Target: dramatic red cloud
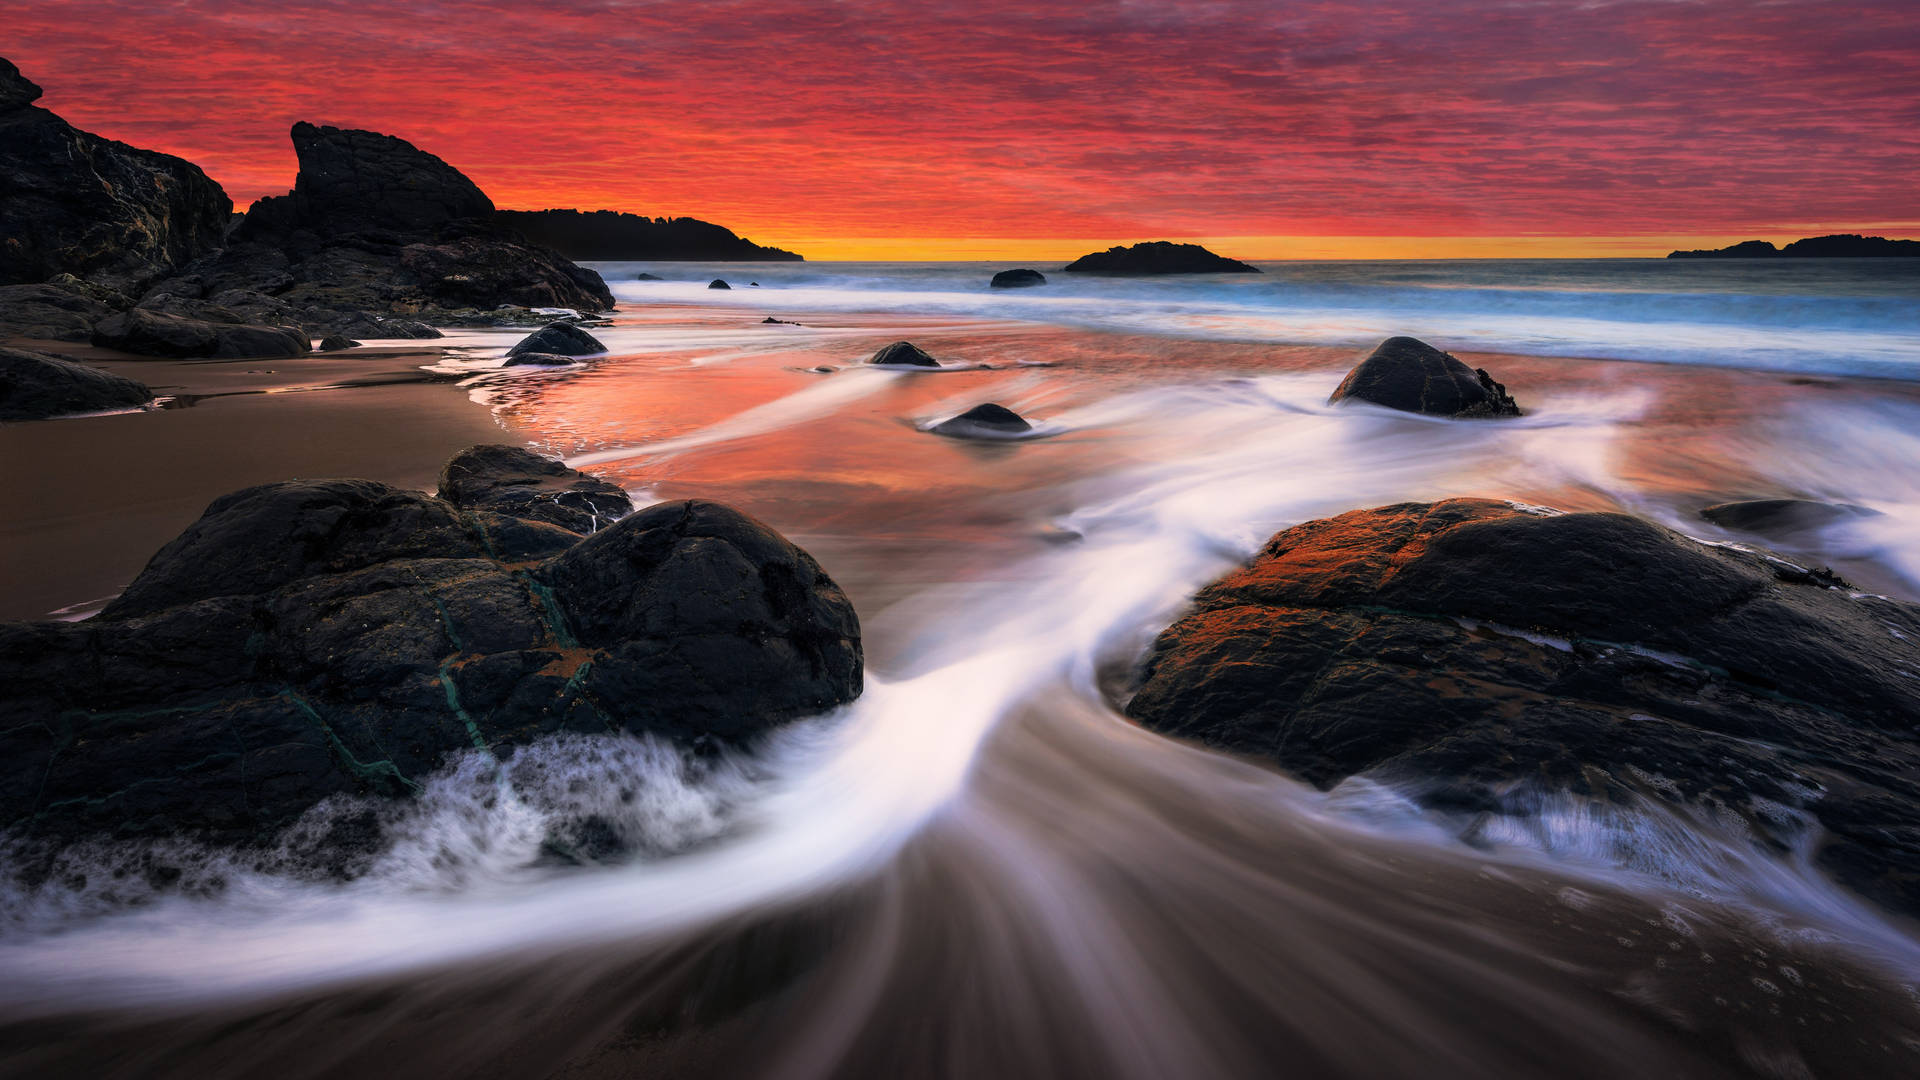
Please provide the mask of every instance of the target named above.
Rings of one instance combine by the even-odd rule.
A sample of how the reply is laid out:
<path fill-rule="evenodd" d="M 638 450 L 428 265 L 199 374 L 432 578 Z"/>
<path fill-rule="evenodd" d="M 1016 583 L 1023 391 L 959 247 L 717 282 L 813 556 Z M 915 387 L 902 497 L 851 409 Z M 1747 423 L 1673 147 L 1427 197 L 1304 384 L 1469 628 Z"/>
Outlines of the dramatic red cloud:
<path fill-rule="evenodd" d="M 1723 0 L 1319 2 L 920 5 L 880 0 L 821 3 L 613 0 L 399 4 L 381 0 L 167 2 L 0 0 L 0 49 L 48 91 L 43 103 L 84 128 L 196 160 L 241 203 L 288 188 L 295 167 L 285 131 L 297 119 L 396 133 L 460 166 L 503 207 L 576 206 L 704 216 L 767 242 L 850 250 L 845 238 L 1453 237 L 1783 236 L 1845 228 L 1904 235 L 1920 229 L 1913 177 L 1920 162 L 1920 10 L 1912 0 L 1851 3 Z"/>

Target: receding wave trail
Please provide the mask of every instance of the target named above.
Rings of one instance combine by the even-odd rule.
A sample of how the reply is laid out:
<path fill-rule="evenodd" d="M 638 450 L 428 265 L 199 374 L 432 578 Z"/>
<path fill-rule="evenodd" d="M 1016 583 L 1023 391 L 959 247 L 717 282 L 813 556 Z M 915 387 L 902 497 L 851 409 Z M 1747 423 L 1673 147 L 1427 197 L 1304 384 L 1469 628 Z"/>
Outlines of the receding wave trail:
<path fill-rule="evenodd" d="M 1737 367 L 1763 370 L 1920 379 L 1920 259 L 1796 261 L 1798 266 L 1669 263 L 1653 260 L 1605 260 L 1581 263 L 1474 261 L 1446 263 L 1264 264 L 1268 274 L 1119 279 L 1050 272 L 1047 286 L 997 291 L 984 286 L 992 267 L 960 264 L 783 264 L 753 271 L 768 287 L 709 294 L 701 272 L 665 264 L 647 268 L 684 280 L 630 281 L 637 263 L 606 266 L 616 296 L 626 303 L 694 303 L 797 315 L 875 311 L 1024 320 L 1150 334 L 1274 343 L 1361 346 L 1401 333 L 1430 338 L 1449 349 Z"/>
<path fill-rule="evenodd" d="M 287 1072 L 546 1071 L 578 1054 L 588 1075 L 679 1063 L 690 1075 L 1262 1076 L 1282 1061 L 1303 1075 L 1713 1075 L 1896 1074 L 1920 1055 L 1920 957 L 1908 932 L 1840 894 L 1804 864 L 1756 853 L 1744 838 L 1648 812 L 1597 816 L 1573 801 L 1484 830 L 1478 851 L 1457 842 L 1457 830 L 1365 780 L 1322 794 L 1271 772 L 1168 742 L 1129 726 L 1107 702 L 1106 675 L 1136 655 L 1192 591 L 1286 524 L 1359 505 L 1456 494 L 1582 490 L 1628 505 L 1638 497 L 1613 466 L 1647 403 L 1640 392 L 1563 394 L 1513 422 L 1464 425 L 1324 404 L 1324 376 L 1283 375 L 1158 387 L 1063 409 L 1050 419 L 1065 430 L 1128 429 L 1140 436 L 1128 463 L 1078 480 L 1059 526 L 1082 537 L 992 580 L 955 583 L 903 604 L 904 644 L 842 713 L 785 731 L 753 754 L 705 766 L 641 740 L 579 739 L 526 751 L 528 771 L 503 791 L 486 761 L 468 759 L 435 781 L 413 815 L 390 823 L 391 847 L 352 885 L 318 885 L 272 867 L 230 867 L 217 895 L 160 897 L 130 911 L 102 912 L 59 884 L 7 899 L 30 917 L 0 937 L 0 1023 L 65 1016 L 41 1063 L 76 1062 L 132 1024 L 157 1023 L 177 1044 L 144 1062 Z M 543 829 L 588 809 L 566 794 L 620 778 L 647 792 L 630 830 L 674 857 L 566 872 L 536 864 Z M 856 370 L 676 441 L 683 448 L 743 438 L 816 418 L 901 375 Z M 1842 461 L 1821 466 L 1831 495 L 1859 496 L 1868 479 Z"/>

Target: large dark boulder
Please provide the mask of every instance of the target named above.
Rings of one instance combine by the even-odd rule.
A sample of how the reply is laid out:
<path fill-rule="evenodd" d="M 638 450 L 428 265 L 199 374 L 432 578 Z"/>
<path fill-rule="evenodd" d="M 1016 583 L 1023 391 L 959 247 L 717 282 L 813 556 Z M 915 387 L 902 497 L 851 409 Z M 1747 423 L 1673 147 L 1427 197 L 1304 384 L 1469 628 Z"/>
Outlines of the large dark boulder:
<path fill-rule="evenodd" d="M 844 596 L 808 556 L 762 524 L 727 508 L 700 502 L 666 504 L 603 527 L 592 538 L 549 524 L 362 480 L 270 484 L 221 497 L 98 617 L 79 623 L 0 623 L 0 825 L 49 845 L 101 832 L 126 836 L 184 834 L 218 842 L 261 843 L 325 797 L 338 794 L 406 797 L 451 755 L 476 750 L 502 757 L 541 734 L 643 732 L 681 739 L 742 740 L 853 699 L 861 690 L 859 625 Z M 485 447 L 462 457 L 509 458 Z"/>
<path fill-rule="evenodd" d="M 0 58 L 0 285 L 40 282 L 66 272 L 123 290 L 136 288 L 221 247 L 233 206 L 221 188 L 196 166 L 177 157 L 137 148 L 78 130 L 54 114 L 34 106 L 42 91 L 7 61 Z"/>
<path fill-rule="evenodd" d="M 514 345 L 508 352 L 508 357 L 517 357 L 526 354 L 554 354 L 562 356 L 584 356 L 608 352 L 605 345 L 588 332 L 570 323 L 556 322 L 550 324 Z"/>
<path fill-rule="evenodd" d="M 304 333 L 294 328 L 205 321 L 137 307 L 101 320 L 93 329 L 92 344 L 140 356 L 172 358 L 289 358 L 309 354 L 312 345 Z"/>
<path fill-rule="evenodd" d="M 630 496 L 619 486 L 578 472 L 561 463 L 516 446 L 492 444 L 472 446 L 451 458 L 440 473 L 438 496 L 456 507 L 494 511 L 523 519 L 546 522 L 583 534 L 589 534 L 633 512 Z"/>
<path fill-rule="evenodd" d="M 139 382 L 42 353 L 0 347 L 0 421 L 34 420 L 63 415 L 136 407 L 153 400 L 153 391 Z"/>
<path fill-rule="evenodd" d="M 495 209 L 490 199 L 464 175 L 433 154 L 418 149 L 405 140 L 385 134 L 297 122 L 290 131 L 300 168 L 291 193 L 263 200 L 250 210 L 238 233 L 242 239 L 266 226 L 278 230 L 304 229 L 324 236 L 371 230 L 406 232 L 431 231 L 450 221 L 489 218 Z"/>
<path fill-rule="evenodd" d="M 1046 276 L 1037 270 L 1023 268 L 1001 271 L 994 274 L 990 282 L 990 288 L 1011 288 L 1032 287 L 1046 284 Z"/>
<path fill-rule="evenodd" d="M 1363 772 L 1400 783 L 1433 806 L 1471 811 L 1508 807 L 1511 792 L 1547 790 L 1611 800 L 1633 796 L 1682 804 L 1747 826 L 1762 842 L 1785 847 L 1800 838 L 1809 817 L 1826 830 L 1818 861 L 1841 881 L 1894 908 L 1920 914 L 1920 643 L 1920 607 L 1851 591 L 1830 575 L 1766 555 L 1701 544 L 1647 521 L 1616 513 L 1542 515 L 1484 499 L 1359 510 L 1278 533 L 1250 564 L 1202 590 L 1193 609 L 1158 638 L 1127 712 L 1150 729 L 1265 758 L 1320 786 Z"/>
<path fill-rule="evenodd" d="M 936 360 L 918 347 L 907 341 L 896 341 L 880 348 L 866 362 L 873 365 L 932 368 L 941 366 Z"/>
<path fill-rule="evenodd" d="M 1329 403 L 1355 399 L 1403 411 L 1462 418 L 1520 416 L 1518 403 L 1483 369 L 1473 369 L 1449 354 L 1411 337 L 1401 336 L 1385 340 L 1348 373 L 1329 398 Z"/>
<path fill-rule="evenodd" d="M 1105 251 L 1086 254 L 1063 268 L 1068 272 L 1129 276 L 1217 273 L 1261 273 L 1257 268 L 1240 261 L 1220 256 L 1199 245 L 1157 241 L 1125 246 L 1115 246 Z"/>

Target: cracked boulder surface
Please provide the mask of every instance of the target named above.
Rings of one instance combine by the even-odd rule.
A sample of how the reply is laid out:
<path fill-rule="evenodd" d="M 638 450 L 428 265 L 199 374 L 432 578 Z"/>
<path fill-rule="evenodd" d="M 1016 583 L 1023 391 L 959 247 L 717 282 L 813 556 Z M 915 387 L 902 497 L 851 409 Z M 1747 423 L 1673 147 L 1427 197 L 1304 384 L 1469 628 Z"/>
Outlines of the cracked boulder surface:
<path fill-rule="evenodd" d="M 1483 369 L 1474 369 L 1447 353 L 1412 337 L 1398 336 L 1384 341 L 1348 373 L 1330 397 L 1329 402 L 1355 399 L 1402 411 L 1461 418 L 1517 417 L 1522 412 L 1512 396 Z"/>
<path fill-rule="evenodd" d="M 1561 791 L 1609 801 L 1646 797 L 1701 810 L 1778 849 L 1803 838 L 1807 816 L 1820 824 L 1816 861 L 1843 883 L 1896 911 L 1920 913 L 1920 606 L 1855 592 L 1826 571 L 1801 568 L 1768 553 L 1705 545 L 1623 513 L 1529 513 L 1501 501 L 1459 499 L 1356 511 L 1281 531 L 1251 562 L 1200 591 L 1191 610 L 1158 637 L 1126 712 L 1149 729 L 1266 760 L 1322 788 L 1361 772 L 1394 782 L 1430 806 L 1470 816 L 1483 811 L 1525 812 L 1513 793 Z"/>
<path fill-rule="evenodd" d="M 332 794 L 407 796 L 452 753 L 477 749 L 496 754 L 550 732 L 647 732 L 681 740 L 737 742 L 854 699 L 862 687 L 859 624 L 847 599 L 808 554 L 742 512 L 699 500 L 662 504 L 609 524 L 587 539 L 557 525 L 358 479 L 272 483 L 222 496 L 95 619 L 0 625 L 0 823 L 55 842 L 87 835 L 187 835 L 222 843 L 259 843 Z"/>
<path fill-rule="evenodd" d="M 137 407 L 152 401 L 155 395 L 144 384 L 50 354 L 0 347 L 0 422 L 42 419 L 65 415 Z"/>
<path fill-rule="evenodd" d="M 446 463 L 439 478 L 438 496 L 458 507 L 499 512 L 527 520 L 546 522 L 583 534 L 591 533 L 633 511 L 631 499 L 623 489 L 606 481 L 580 473 L 559 462 L 511 445 L 485 444 L 462 450 Z"/>

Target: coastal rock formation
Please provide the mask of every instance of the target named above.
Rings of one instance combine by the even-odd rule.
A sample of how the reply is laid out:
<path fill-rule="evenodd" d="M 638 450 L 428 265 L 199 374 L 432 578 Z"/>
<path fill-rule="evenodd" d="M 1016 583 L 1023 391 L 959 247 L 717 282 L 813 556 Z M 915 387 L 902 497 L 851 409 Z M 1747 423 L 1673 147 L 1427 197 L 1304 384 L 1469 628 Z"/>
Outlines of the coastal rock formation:
<path fill-rule="evenodd" d="M 1037 270 L 1021 268 L 997 272 L 990 281 L 990 288 L 1016 288 L 1040 286 L 1046 284 L 1046 276 Z"/>
<path fill-rule="evenodd" d="M 290 358 L 310 353 L 311 344 L 303 332 L 285 327 L 194 319 L 138 307 L 103 319 L 95 326 L 91 340 L 95 345 L 139 356 L 174 358 Z"/>
<path fill-rule="evenodd" d="M 1543 514 L 1488 500 L 1462 499 L 1356 511 L 1281 531 L 1250 564 L 1203 589 L 1191 611 L 1158 637 L 1127 713 L 1150 729 L 1269 760 L 1321 787 L 1361 772 L 1402 783 L 1428 805 L 1470 812 L 1499 808 L 1516 788 L 1618 800 L 1631 795 L 1688 806 L 1747 827 L 1768 844 L 1791 845 L 1810 818 L 1827 832 L 1817 859 L 1840 880 L 1888 906 L 1920 914 L 1920 731 L 1920 607 L 1852 592 L 1830 574 L 1771 556 L 1703 545 L 1645 520 L 1614 513 Z"/>
<path fill-rule="evenodd" d="M 708 289 L 726 290 L 730 290 L 731 286 L 723 279 L 715 279 L 710 282 Z"/>
<path fill-rule="evenodd" d="M 498 220 L 532 242 L 548 247 L 571 259 L 593 261 L 804 261 L 802 256 L 789 251 L 754 244 L 722 226 L 692 218 L 655 218 L 604 210 L 549 209 L 534 211 L 497 211 Z M 634 280 L 659 280 L 651 275 L 640 274 Z"/>
<path fill-rule="evenodd" d="M 220 842 L 261 842 L 329 794 L 407 795 L 450 754 L 475 750 L 500 755 L 543 733 L 633 731 L 684 739 L 742 740 L 857 697 L 862 673 L 859 625 L 843 594 L 807 554 L 746 514 L 699 500 L 655 505 L 585 537 L 555 525 L 362 480 L 277 482 L 218 498 L 199 521 L 160 551 L 134 583 L 99 616 L 81 623 L 0 623 L 0 822 L 52 843 L 98 832 L 124 836 L 188 834 Z M 504 499 L 523 458 L 480 447 L 448 484 L 464 499 L 539 514 L 566 501 Z M 318 838 L 319 845 L 354 843 L 350 836 Z"/>
<path fill-rule="evenodd" d="M 958 437 L 1001 436 L 1022 434 L 1032 430 L 1031 424 L 1013 411 L 995 403 L 986 403 L 976 406 L 959 415 L 935 425 L 929 429 L 933 433 Z"/>
<path fill-rule="evenodd" d="M 340 334 L 334 334 L 326 337 L 319 343 L 318 350 L 326 352 L 341 351 L 361 346 L 361 342 Z"/>
<path fill-rule="evenodd" d="M 34 105 L 42 92 L 11 63 L 0 58 L 0 285 L 41 282 L 66 272 L 121 290 L 135 289 L 221 246 L 233 206 L 221 188 L 196 166 L 179 158 L 138 148 L 77 130 L 54 114 Z"/>
<path fill-rule="evenodd" d="M 431 340 L 445 337 L 438 329 L 416 319 L 382 317 L 369 312 L 362 311 L 353 313 L 340 322 L 335 333 L 349 338 L 374 339 Z"/>
<path fill-rule="evenodd" d="M 1197 244 L 1179 244 L 1163 241 L 1155 241 L 1126 246 L 1115 246 L 1105 251 L 1087 254 L 1064 267 L 1064 271 L 1124 276 L 1218 273 L 1261 273 L 1258 269 L 1245 263 L 1218 255 Z"/>
<path fill-rule="evenodd" d="M 1757 240 L 1740 242 L 1722 249 L 1679 250 L 1668 253 L 1667 259 L 1752 258 L 1850 258 L 1873 257 L 1920 257 L 1920 240 L 1894 239 L 1856 234 L 1835 234 L 1796 240 L 1778 249 L 1770 242 Z"/>
<path fill-rule="evenodd" d="M 259 199 L 234 231 L 229 248 L 156 285 L 153 291 L 193 301 L 250 292 L 293 314 L 308 330 L 357 338 L 401 336 L 366 332 L 364 320 L 396 315 L 418 321 L 473 325 L 522 324 L 538 317 L 530 309 L 552 307 L 598 312 L 614 305 L 601 277 L 551 251 L 500 233 L 489 198 L 448 163 L 397 138 L 377 133 L 298 123 L 291 130 L 300 170 L 289 195 Z M 248 319 L 263 319 L 260 303 L 235 300 L 231 309 Z"/>
<path fill-rule="evenodd" d="M 918 347 L 907 341 L 897 341 L 884 346 L 873 354 L 866 362 L 872 365 L 903 366 L 929 368 L 936 368 L 940 366 L 936 360 Z"/>
<path fill-rule="evenodd" d="M 1355 399 L 1403 411 L 1462 418 L 1516 416 L 1521 412 L 1515 400 L 1483 369 L 1473 369 L 1449 354 L 1411 337 L 1400 336 L 1385 340 L 1348 373 L 1329 398 L 1329 403 Z"/>
<path fill-rule="evenodd" d="M 439 477 L 438 497 L 462 509 L 490 511 L 558 526 L 587 535 L 633 512 L 630 497 L 619 486 L 578 472 L 560 463 L 515 446 L 488 444 L 467 448 L 448 461 Z"/>
<path fill-rule="evenodd" d="M 139 382 L 43 353 L 0 347 L 0 421 L 38 420 L 63 415 L 141 406 L 153 400 L 153 391 Z"/>
<path fill-rule="evenodd" d="M 90 339 L 93 325 L 103 318 L 131 306 L 131 301 L 116 291 L 82 281 L 69 274 L 61 274 L 43 283 L 0 286 L 0 336 L 70 342 L 85 342 Z"/>
<path fill-rule="evenodd" d="M 508 352 L 508 356 L 517 358 L 529 354 L 544 353 L 569 357 L 599 354 L 608 351 L 605 345 L 586 331 L 569 323 L 555 321 L 514 345 Z"/>

